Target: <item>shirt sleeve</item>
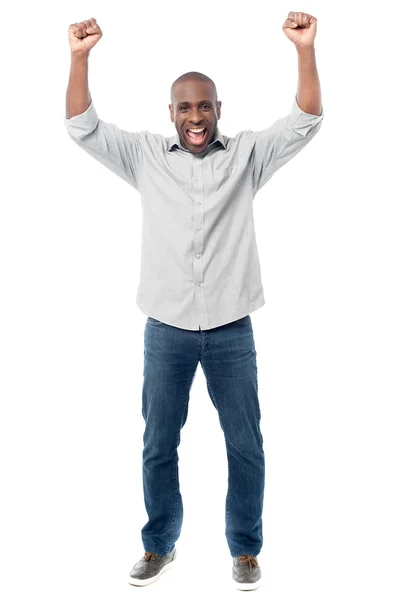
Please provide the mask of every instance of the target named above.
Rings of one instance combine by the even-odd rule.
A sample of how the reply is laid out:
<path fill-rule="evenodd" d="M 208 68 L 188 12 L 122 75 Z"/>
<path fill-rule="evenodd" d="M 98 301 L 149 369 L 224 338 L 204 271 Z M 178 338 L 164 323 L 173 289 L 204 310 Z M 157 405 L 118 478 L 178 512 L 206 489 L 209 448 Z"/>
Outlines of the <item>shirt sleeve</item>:
<path fill-rule="evenodd" d="M 142 171 L 143 155 L 142 136 L 138 133 L 129 132 L 119 128 L 114 124 L 99 119 L 92 101 L 86 111 L 70 118 L 63 117 L 68 134 L 76 144 L 114 173 L 138 190 Z"/>
<path fill-rule="evenodd" d="M 320 115 L 312 115 L 301 110 L 295 97 L 291 112 L 286 116 L 277 120 L 268 128 L 258 132 L 251 132 L 253 139 L 253 146 L 251 156 L 253 172 L 253 185 L 255 193 L 264 186 L 274 173 L 295 156 L 302 149 L 307 145 L 320 129 L 324 114 L 323 106 Z"/>

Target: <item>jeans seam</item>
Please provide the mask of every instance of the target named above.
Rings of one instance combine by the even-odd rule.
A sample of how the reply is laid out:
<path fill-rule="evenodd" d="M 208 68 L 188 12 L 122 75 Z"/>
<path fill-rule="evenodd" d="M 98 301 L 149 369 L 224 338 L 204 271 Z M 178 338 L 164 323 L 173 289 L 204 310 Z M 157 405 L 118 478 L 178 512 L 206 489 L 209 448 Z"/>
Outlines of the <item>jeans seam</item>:
<path fill-rule="evenodd" d="M 226 497 L 226 508 L 225 523 L 227 524 L 228 517 L 230 513 L 229 494 L 230 496 L 230 472 L 231 474 L 230 463 L 229 454 L 227 445 L 227 441 L 225 433 L 225 427 L 222 421 L 219 416 L 221 426 L 223 431 L 225 442 L 228 466 L 228 487 Z M 215 398 L 209 381 L 206 377 L 207 382 L 207 386 L 211 397 Z M 218 410 L 218 414 L 220 414 Z"/>
<path fill-rule="evenodd" d="M 173 513 L 171 530 L 169 535 L 168 544 L 169 552 L 170 550 L 170 541 L 174 532 L 175 532 L 177 520 L 176 518 L 178 505 L 178 458 L 177 454 L 178 450 L 178 440 L 182 427 L 182 423 L 183 419 L 189 400 L 189 394 L 188 394 L 183 410 L 182 417 L 181 417 L 179 429 L 176 436 L 176 444 L 175 442 L 176 449 L 176 453 L 174 463 L 174 476 L 175 494 L 174 513 Z M 193 375 L 192 382 L 194 378 Z"/>
<path fill-rule="evenodd" d="M 178 497 L 177 488 L 177 455 L 175 456 L 174 465 L 174 476 L 175 494 L 174 507 L 174 511 L 172 519 L 172 523 L 170 532 L 168 540 L 168 552 L 170 552 L 170 541 L 175 530 L 177 521 L 176 519 L 178 502 L 177 501 Z M 177 438 L 176 441 L 177 443 Z"/>

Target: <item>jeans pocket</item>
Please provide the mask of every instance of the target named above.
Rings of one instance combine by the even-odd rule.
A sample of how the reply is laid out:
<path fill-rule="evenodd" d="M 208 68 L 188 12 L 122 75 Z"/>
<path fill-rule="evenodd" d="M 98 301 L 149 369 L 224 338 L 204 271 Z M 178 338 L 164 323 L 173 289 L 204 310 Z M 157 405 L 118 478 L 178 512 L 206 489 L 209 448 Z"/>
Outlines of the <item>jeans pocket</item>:
<path fill-rule="evenodd" d="M 147 322 L 151 324 L 151 325 L 158 326 L 163 325 L 163 322 L 160 321 L 156 319 L 149 316 L 148 317 Z"/>
<path fill-rule="evenodd" d="M 248 324 L 249 321 L 250 323 L 250 316 L 249 314 L 237 320 L 234 322 L 240 325 L 244 325 Z"/>

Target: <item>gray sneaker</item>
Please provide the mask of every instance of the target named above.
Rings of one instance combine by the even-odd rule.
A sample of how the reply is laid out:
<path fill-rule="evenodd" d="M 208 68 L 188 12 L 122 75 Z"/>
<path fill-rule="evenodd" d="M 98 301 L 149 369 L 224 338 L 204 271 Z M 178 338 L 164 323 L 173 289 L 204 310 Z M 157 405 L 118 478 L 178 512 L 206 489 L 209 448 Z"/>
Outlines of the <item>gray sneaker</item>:
<path fill-rule="evenodd" d="M 248 555 L 242 555 L 233 558 L 233 562 L 232 575 L 235 586 L 238 590 L 242 590 L 244 591 L 257 589 L 261 583 L 261 570 L 256 556 Z"/>
<path fill-rule="evenodd" d="M 172 567 L 176 558 L 176 547 L 171 554 L 164 556 L 149 552 L 145 552 L 144 557 L 139 562 L 134 565 L 129 574 L 128 583 L 132 585 L 143 586 L 153 583 L 158 580 L 162 573 Z"/>

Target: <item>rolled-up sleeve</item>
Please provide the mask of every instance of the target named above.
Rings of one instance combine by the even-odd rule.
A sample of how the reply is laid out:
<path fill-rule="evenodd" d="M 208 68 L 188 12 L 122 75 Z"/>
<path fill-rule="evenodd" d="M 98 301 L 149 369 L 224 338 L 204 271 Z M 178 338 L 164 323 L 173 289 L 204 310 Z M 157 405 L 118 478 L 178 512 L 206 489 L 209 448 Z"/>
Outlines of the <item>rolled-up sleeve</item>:
<path fill-rule="evenodd" d="M 271 177 L 279 169 L 307 145 L 320 129 L 324 114 L 323 106 L 320 115 L 313 115 L 302 111 L 298 104 L 296 96 L 289 115 L 275 121 L 270 127 L 258 132 L 250 132 L 253 141 L 251 156 L 253 176 L 253 188 L 256 193 Z"/>
<path fill-rule="evenodd" d="M 143 148 L 143 132 L 134 133 L 123 130 L 114 124 L 99 119 L 92 101 L 86 111 L 70 118 L 64 117 L 64 124 L 71 139 L 86 152 L 136 189 L 139 190 L 140 181 L 144 157 Z"/>

